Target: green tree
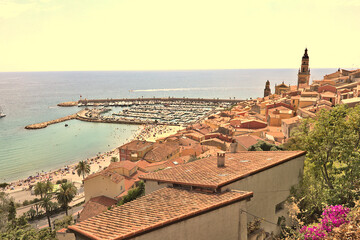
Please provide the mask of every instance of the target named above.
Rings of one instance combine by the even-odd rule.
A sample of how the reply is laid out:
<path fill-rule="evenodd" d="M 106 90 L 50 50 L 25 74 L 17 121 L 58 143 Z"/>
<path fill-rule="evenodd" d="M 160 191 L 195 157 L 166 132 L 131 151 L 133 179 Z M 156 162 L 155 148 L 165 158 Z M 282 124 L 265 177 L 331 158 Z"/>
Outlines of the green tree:
<path fill-rule="evenodd" d="M 73 185 L 75 184 L 68 182 L 70 183 L 62 183 L 56 194 L 57 199 L 60 205 L 64 208 L 66 212 L 66 216 L 68 216 L 68 206 L 75 196 L 77 192 L 77 188 Z"/>
<path fill-rule="evenodd" d="M 53 184 L 49 181 L 45 182 L 39 182 L 36 184 L 34 189 L 35 195 L 40 195 L 41 199 L 41 201 L 39 205 L 44 209 L 48 220 L 49 227 L 51 230 L 51 222 L 50 217 L 53 204 L 51 200 L 52 196 L 53 186 Z"/>
<path fill-rule="evenodd" d="M 84 161 L 80 161 L 78 165 L 76 167 L 77 173 L 79 177 L 81 174 L 84 180 L 86 174 L 87 176 L 90 172 L 90 165 Z"/>
<path fill-rule="evenodd" d="M 145 193 L 145 186 L 143 181 L 140 181 L 137 187 L 134 188 L 129 190 L 127 194 L 119 201 L 117 205 L 122 205 L 126 203 L 134 200 L 139 197 L 143 196 Z"/>
<path fill-rule="evenodd" d="M 111 158 L 111 162 L 118 162 L 119 158 L 118 160 L 118 157 L 114 156 L 112 157 Z"/>
<path fill-rule="evenodd" d="M 32 220 L 35 216 L 37 214 L 36 209 L 35 211 L 32 207 L 29 211 L 27 211 L 26 215 L 28 215 L 26 216 Z"/>
<path fill-rule="evenodd" d="M 0 232 L 4 230 L 6 227 L 9 215 L 10 205 L 12 201 L 12 199 L 4 192 L 0 192 Z"/>
<path fill-rule="evenodd" d="M 321 213 L 324 206 L 340 204 L 352 207 L 359 191 L 360 169 L 360 164 L 359 160 L 360 154 L 360 106 L 350 109 L 343 105 L 339 105 L 330 110 L 322 110 L 315 119 L 308 119 L 303 122 L 285 147 L 289 150 L 303 150 L 307 152 L 305 161 L 304 174 L 301 183 L 298 187 L 293 189 L 292 193 L 300 203 L 301 215 L 307 224 L 317 219 Z"/>
<path fill-rule="evenodd" d="M 45 209 L 46 216 L 48 220 L 48 224 L 51 231 L 51 221 L 50 217 L 51 213 L 51 210 L 53 210 L 53 206 L 54 206 L 53 202 L 51 200 L 51 195 L 46 195 L 42 200 L 42 202 L 40 204 L 41 207 Z"/>
<path fill-rule="evenodd" d="M 55 220 L 54 223 L 54 227 L 55 231 L 59 230 L 63 228 L 67 228 L 70 225 L 74 224 L 74 221 L 72 216 L 65 216 L 64 218 Z"/>
<path fill-rule="evenodd" d="M 27 221 L 24 215 L 23 217 L 17 218 L 13 221 L 15 222 L 9 222 L 5 229 L 4 230 L 0 232 L 0 239 L 9 240 L 21 239 L 24 240 L 33 240 L 37 239 L 48 240 L 56 240 L 55 236 L 56 232 L 55 231 L 51 231 L 49 232 L 47 228 L 41 230 L 37 230 L 30 225 Z"/>
<path fill-rule="evenodd" d="M 36 196 L 40 195 L 40 198 L 43 199 L 47 194 L 52 192 L 53 190 L 53 184 L 49 181 L 45 181 L 47 182 L 37 182 L 37 183 L 34 188 L 34 192 Z"/>
<path fill-rule="evenodd" d="M 248 151 L 279 151 L 283 150 L 283 148 L 267 142 L 260 140 L 262 141 L 259 141 L 255 144 L 249 147 Z"/>
<path fill-rule="evenodd" d="M 10 201 L 8 213 L 8 221 L 11 221 L 15 220 L 16 216 L 16 207 L 14 201 Z"/>

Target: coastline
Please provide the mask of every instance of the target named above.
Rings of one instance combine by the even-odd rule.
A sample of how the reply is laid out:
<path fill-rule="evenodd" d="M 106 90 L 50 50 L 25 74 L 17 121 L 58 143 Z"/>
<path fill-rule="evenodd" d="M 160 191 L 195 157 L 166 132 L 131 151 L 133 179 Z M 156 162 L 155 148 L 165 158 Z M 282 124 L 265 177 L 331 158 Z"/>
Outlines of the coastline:
<path fill-rule="evenodd" d="M 78 176 L 75 169 L 78 163 L 76 162 L 57 169 L 46 172 L 39 172 L 34 176 L 26 178 L 22 178 L 9 182 L 9 186 L 2 190 L 3 191 L 13 197 L 17 203 L 21 203 L 25 200 L 30 200 L 29 196 L 25 196 L 17 197 L 18 193 L 23 192 L 29 191 L 29 185 L 35 185 L 37 182 L 49 180 L 54 183 L 59 180 L 64 179 L 76 183 L 82 183 L 82 176 Z M 155 142 L 157 139 L 162 138 L 173 135 L 183 128 L 182 127 L 162 125 L 141 125 L 131 138 L 122 144 L 125 144 L 136 139 L 138 139 Z M 106 167 L 110 164 L 112 157 L 119 157 L 117 148 L 111 150 L 97 155 L 91 158 L 85 159 L 83 160 L 90 164 L 90 174 L 94 173 Z M 35 198 L 35 196 L 31 194 L 31 198 Z"/>

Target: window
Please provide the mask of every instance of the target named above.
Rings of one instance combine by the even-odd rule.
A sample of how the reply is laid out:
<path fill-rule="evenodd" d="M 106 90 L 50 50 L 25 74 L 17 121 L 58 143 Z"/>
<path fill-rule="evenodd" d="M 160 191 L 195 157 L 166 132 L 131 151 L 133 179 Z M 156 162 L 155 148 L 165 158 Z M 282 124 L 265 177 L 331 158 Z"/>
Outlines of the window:
<path fill-rule="evenodd" d="M 283 201 L 281 202 L 275 206 L 275 213 L 277 213 L 282 210 L 284 209 L 285 201 Z"/>
<path fill-rule="evenodd" d="M 124 153 L 125 152 L 124 149 L 121 149 L 121 153 Z"/>

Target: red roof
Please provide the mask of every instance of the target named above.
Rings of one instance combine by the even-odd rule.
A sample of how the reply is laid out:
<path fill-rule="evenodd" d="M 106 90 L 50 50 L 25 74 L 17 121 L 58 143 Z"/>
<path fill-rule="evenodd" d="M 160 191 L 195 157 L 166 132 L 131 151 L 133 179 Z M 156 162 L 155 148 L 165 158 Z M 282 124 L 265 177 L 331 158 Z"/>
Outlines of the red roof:
<path fill-rule="evenodd" d="M 117 183 L 121 182 L 124 178 L 123 176 L 116 172 L 111 170 L 112 169 L 105 169 L 101 171 L 90 175 L 83 180 L 86 181 L 93 178 L 98 176 L 102 176 L 108 178 L 112 181 L 116 183 Z"/>
<path fill-rule="evenodd" d="M 117 201 L 111 198 L 104 196 L 99 196 L 97 197 L 91 198 L 84 206 L 83 210 L 81 212 L 80 216 L 79 221 L 83 221 L 87 219 L 97 215 L 109 209 L 107 208 L 114 205 L 118 202 Z"/>
<path fill-rule="evenodd" d="M 113 162 L 112 161 L 108 167 L 108 169 L 124 168 L 130 171 L 132 169 L 137 166 L 137 164 L 132 162 L 128 160 L 124 160 L 126 161 Z"/>
<path fill-rule="evenodd" d="M 220 193 L 207 193 L 171 188 L 163 188 L 149 194 L 120 206 L 114 208 L 89 219 L 68 227 L 70 229 L 82 235 L 92 239 L 105 239 L 109 240 L 118 239 L 128 239 L 155 229 L 164 227 L 173 223 L 184 220 L 190 217 L 194 217 L 200 214 L 252 197 L 253 192 L 231 191 L 227 191 Z"/>
<path fill-rule="evenodd" d="M 258 142 L 259 140 L 263 140 L 262 139 L 256 136 L 250 135 L 244 135 L 240 136 L 237 136 L 233 137 L 238 143 L 246 149 L 247 149 Z"/>
<path fill-rule="evenodd" d="M 300 118 L 297 116 L 294 117 L 286 119 L 282 119 L 282 122 L 284 122 L 289 125 L 292 124 L 296 123 L 300 121 Z"/>
<path fill-rule="evenodd" d="M 169 156 L 179 150 L 179 145 L 175 142 L 166 142 L 164 143 L 155 143 L 153 149 L 149 151 L 149 152 L 145 154 L 144 159 L 145 160 L 152 162 L 156 162 L 164 160 L 166 160 L 168 156 Z"/>
<path fill-rule="evenodd" d="M 120 149 L 125 149 L 133 151 L 141 151 L 141 150 L 151 146 L 154 143 L 150 142 L 137 140 L 135 140 L 121 146 Z"/>
<path fill-rule="evenodd" d="M 217 156 L 212 156 L 172 168 L 148 174 L 144 176 L 139 176 L 140 179 L 148 180 L 152 180 L 160 182 L 164 182 L 209 188 L 217 188 L 231 183 L 240 179 L 275 166 L 301 156 L 305 155 L 305 151 L 262 151 L 256 152 L 243 151 L 235 153 L 226 153 L 225 167 L 221 168 L 217 167 Z"/>

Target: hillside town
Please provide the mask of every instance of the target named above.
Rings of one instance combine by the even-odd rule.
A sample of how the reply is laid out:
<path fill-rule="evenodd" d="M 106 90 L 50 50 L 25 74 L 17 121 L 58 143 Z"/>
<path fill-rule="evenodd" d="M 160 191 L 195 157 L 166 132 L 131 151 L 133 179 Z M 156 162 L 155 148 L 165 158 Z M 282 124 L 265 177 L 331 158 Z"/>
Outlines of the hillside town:
<path fill-rule="evenodd" d="M 279 234 L 278 218 L 287 215 L 284 205 L 290 194 L 291 187 L 298 184 L 303 174 L 305 151 L 249 151 L 252 146 L 264 142 L 276 147 L 287 142 L 303 118 L 315 118 L 322 109 L 328 110 L 339 104 L 344 104 L 352 108 L 360 101 L 360 69 L 354 70 L 339 69 L 335 72 L 325 75 L 322 80 L 315 80 L 310 84 L 309 50 L 305 49 L 298 75 L 298 84 L 293 86 L 283 83 L 274 87 L 276 92 L 272 93 L 269 80 L 265 83 L 264 96 L 239 103 L 230 109 L 218 112 L 169 136 L 158 138 L 154 141 L 147 141 L 139 138 L 118 147 L 118 161 L 111 162 L 108 166 L 88 176 L 83 180 L 85 195 L 85 204 L 77 219 L 76 224 L 58 231 L 57 236 L 59 240 L 72 239 L 253 239 L 266 239 L 275 234 Z M 144 196 L 122 205 L 116 206 L 126 196 L 140 186 L 144 182 Z M 263 219 L 261 226 L 262 231 L 249 232 L 249 225 L 257 219 Z"/>
<path fill-rule="evenodd" d="M 45 222 L 41 223 L 41 217 L 48 216 L 48 227 L 52 228 L 49 212 L 59 211 L 65 207 L 67 216 L 69 207 L 73 222 L 64 226 L 55 222 L 60 219 L 61 213 L 52 224 L 56 233 L 56 239 L 63 240 L 90 239 L 236 239 L 244 240 L 261 239 L 271 239 L 284 233 L 282 225 L 287 225 L 292 221 L 287 208 L 288 199 L 294 186 L 298 186 L 303 178 L 307 152 L 302 150 L 291 151 L 283 149 L 304 119 L 316 119 L 325 110 L 331 110 L 338 106 L 345 106 L 350 110 L 360 103 L 360 69 L 354 70 L 339 69 L 335 72 L 327 74 L 320 80 L 314 80 L 310 84 L 309 50 L 305 49 L 298 75 L 297 85 L 287 85 L 283 83 L 274 86 L 274 93 L 269 80 L 265 82 L 264 96 L 254 99 L 229 103 L 217 108 L 193 122 L 178 125 L 159 123 L 143 125 L 134 133 L 131 140 L 111 151 L 54 172 L 42 172 L 33 177 L 3 186 L 6 191 L 16 198 L 17 204 L 24 203 L 17 211 L 17 216 L 26 216 L 32 220 L 37 216 L 36 226 L 45 229 Z M 51 208 L 37 203 L 45 201 L 48 194 L 50 199 L 55 199 L 52 194 L 54 190 L 58 196 L 60 190 L 74 192 L 69 199 L 61 202 L 61 208 Z M 51 190 L 40 190 L 44 183 L 51 185 Z M 34 195 L 41 195 L 40 199 L 36 199 Z M 162 108 L 158 107 L 159 115 Z"/>

